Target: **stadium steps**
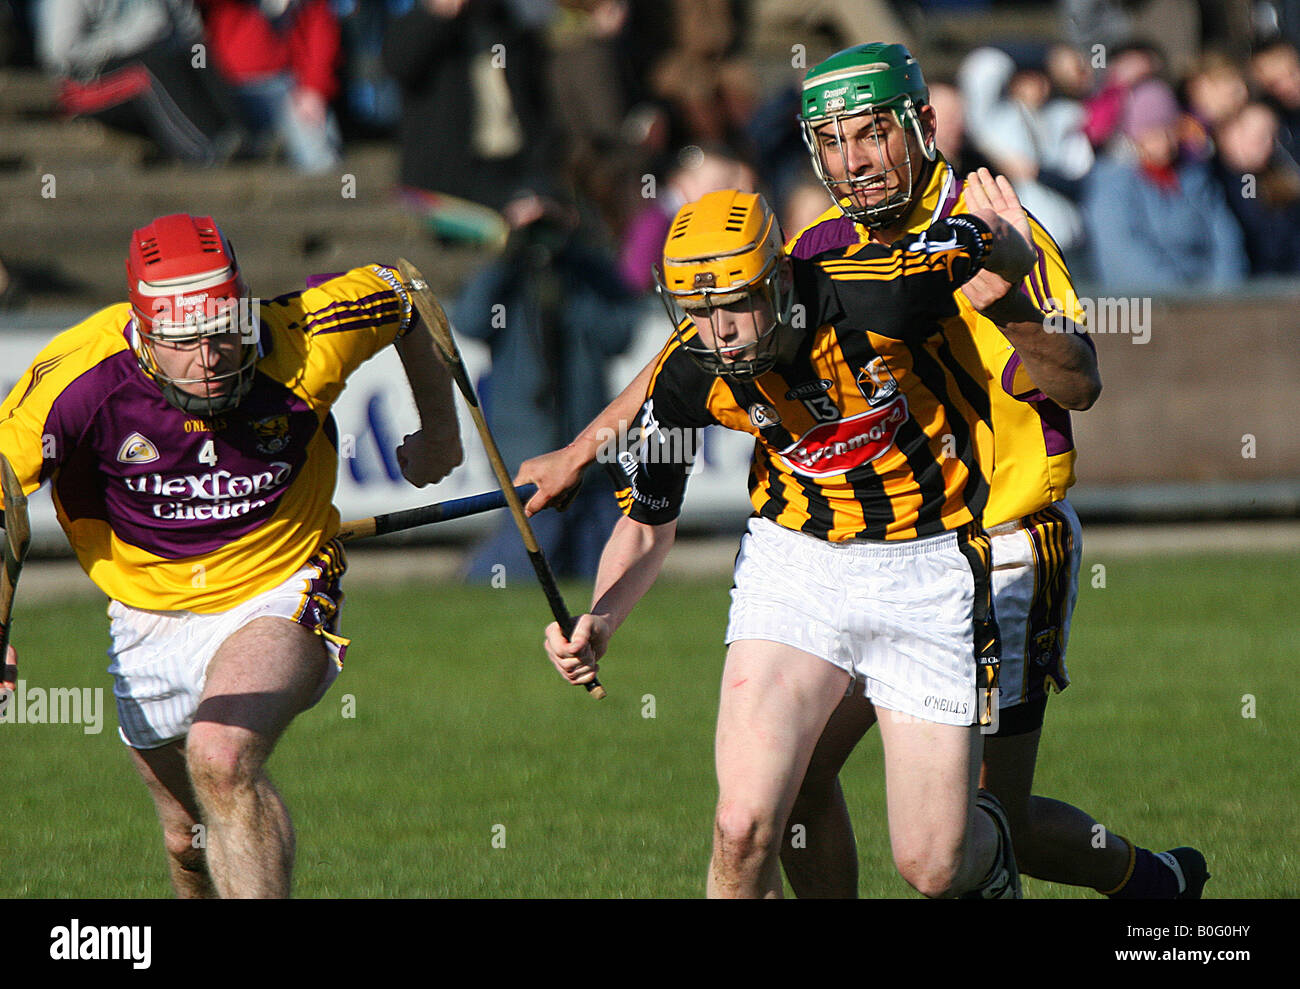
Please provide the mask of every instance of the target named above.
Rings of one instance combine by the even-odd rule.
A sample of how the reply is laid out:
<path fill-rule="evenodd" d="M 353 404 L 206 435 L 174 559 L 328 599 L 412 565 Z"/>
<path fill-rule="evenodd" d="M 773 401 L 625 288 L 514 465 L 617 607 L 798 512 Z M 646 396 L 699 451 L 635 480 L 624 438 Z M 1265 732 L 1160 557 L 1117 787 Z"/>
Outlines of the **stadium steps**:
<path fill-rule="evenodd" d="M 130 231 L 156 215 L 181 211 L 212 214 L 234 242 L 253 292 L 271 295 L 294 288 L 310 275 L 404 255 L 417 262 L 438 292 L 451 295 L 483 257 L 480 251 L 442 247 L 396 201 L 392 192 L 399 163 L 395 144 L 371 143 L 350 146 L 339 170 L 325 177 L 302 176 L 283 166 L 265 162 L 237 162 L 209 170 L 155 160 L 148 141 L 111 131 L 92 120 L 58 118 L 53 85 L 36 70 L 7 68 L 0 72 L 0 257 L 21 286 L 19 305 L 25 309 L 90 311 L 121 299 L 124 255 Z M 355 193 L 345 198 L 344 176 Z"/>

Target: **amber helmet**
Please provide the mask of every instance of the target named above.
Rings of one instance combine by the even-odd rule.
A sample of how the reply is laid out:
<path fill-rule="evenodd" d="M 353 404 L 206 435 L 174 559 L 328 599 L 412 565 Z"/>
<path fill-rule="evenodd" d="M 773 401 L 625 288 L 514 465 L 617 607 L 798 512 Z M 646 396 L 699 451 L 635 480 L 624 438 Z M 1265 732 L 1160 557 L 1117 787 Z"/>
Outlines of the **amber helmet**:
<path fill-rule="evenodd" d="M 791 326 L 794 296 L 779 223 L 762 195 L 722 189 L 681 207 L 673 220 L 665 242 L 661 267 L 654 272 L 659 292 L 684 351 L 711 374 L 747 379 L 764 373 L 774 365 L 780 352 L 781 328 Z M 752 314 L 757 338 L 729 347 L 716 342 L 712 347 L 700 336 L 697 327 L 705 323 L 715 326 L 721 309 Z"/>

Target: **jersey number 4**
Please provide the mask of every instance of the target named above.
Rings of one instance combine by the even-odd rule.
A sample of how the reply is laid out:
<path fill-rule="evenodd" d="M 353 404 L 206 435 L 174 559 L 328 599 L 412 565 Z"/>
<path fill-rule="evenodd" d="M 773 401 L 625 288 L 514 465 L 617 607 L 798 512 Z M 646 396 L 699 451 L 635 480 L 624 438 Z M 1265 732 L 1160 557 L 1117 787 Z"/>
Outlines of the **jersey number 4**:
<path fill-rule="evenodd" d="M 215 449 L 215 443 L 214 439 L 208 439 L 203 445 L 199 453 L 197 458 L 199 462 L 209 466 L 216 466 L 218 459 Z"/>

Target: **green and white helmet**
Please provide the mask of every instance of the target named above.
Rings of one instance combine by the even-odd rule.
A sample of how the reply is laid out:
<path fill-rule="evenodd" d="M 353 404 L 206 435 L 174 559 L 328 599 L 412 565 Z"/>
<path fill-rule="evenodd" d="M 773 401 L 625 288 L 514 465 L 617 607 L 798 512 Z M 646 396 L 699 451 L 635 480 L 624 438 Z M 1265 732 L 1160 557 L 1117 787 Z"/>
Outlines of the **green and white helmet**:
<path fill-rule="evenodd" d="M 909 147 L 902 163 L 874 172 L 851 176 L 845 148 L 843 120 L 865 114 L 890 111 L 902 128 L 912 127 L 926 161 L 935 160 L 935 142 L 925 140 L 918 111 L 929 102 L 929 93 L 919 64 L 901 44 L 869 43 L 847 48 L 808 70 L 803 83 L 800 114 L 801 128 L 818 176 L 847 216 L 870 227 L 886 226 L 905 215 L 923 168 L 920 162 L 913 163 Z M 869 188 L 887 187 L 895 171 L 900 180 L 895 191 L 871 206 L 860 203 Z M 843 179 L 834 179 L 827 167 L 826 157 L 838 153 Z M 824 145 L 816 130 L 834 123 L 834 142 Z M 879 138 L 876 134 L 876 161 L 883 163 L 885 159 Z"/>

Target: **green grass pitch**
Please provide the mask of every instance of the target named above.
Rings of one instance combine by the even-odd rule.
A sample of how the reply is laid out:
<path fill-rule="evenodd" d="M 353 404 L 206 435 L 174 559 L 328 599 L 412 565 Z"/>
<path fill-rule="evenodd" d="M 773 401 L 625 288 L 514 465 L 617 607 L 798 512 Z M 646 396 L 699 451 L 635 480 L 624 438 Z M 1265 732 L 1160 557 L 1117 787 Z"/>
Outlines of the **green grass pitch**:
<path fill-rule="evenodd" d="M 295 895 L 310 897 L 694 897 L 702 895 L 715 790 L 711 750 L 729 585 L 726 577 L 657 585 L 621 631 L 601 672 L 610 697 L 599 703 L 560 682 L 539 648 L 546 606 L 530 575 L 499 591 L 433 584 L 349 589 L 345 629 L 355 639 L 344 674 L 320 704 L 293 723 L 270 767 L 294 817 L 299 837 Z M 1294 764 L 1300 696 L 1293 663 L 1300 651 L 1294 607 L 1294 558 L 1280 555 L 1086 559 L 1070 655 L 1073 687 L 1050 703 L 1035 791 L 1081 806 L 1117 832 L 1156 849 L 1187 843 L 1204 850 L 1214 876 L 1206 894 L 1217 898 L 1300 896 L 1295 833 Z M 28 685 L 104 688 L 104 731 L 86 735 L 81 725 L 0 725 L 0 766 L 6 797 L 0 891 L 2 897 L 134 897 L 170 895 L 153 810 L 116 737 L 102 604 L 92 601 L 48 607 L 20 595 L 14 625 Z M 873 732 L 851 759 L 843 778 L 858 836 L 863 896 L 913 896 L 892 868 L 884 825 L 879 740 Z M 1097 894 L 1026 880 L 1029 897 L 1093 896 Z M 586 604 L 588 588 L 570 586 L 570 605 Z"/>

